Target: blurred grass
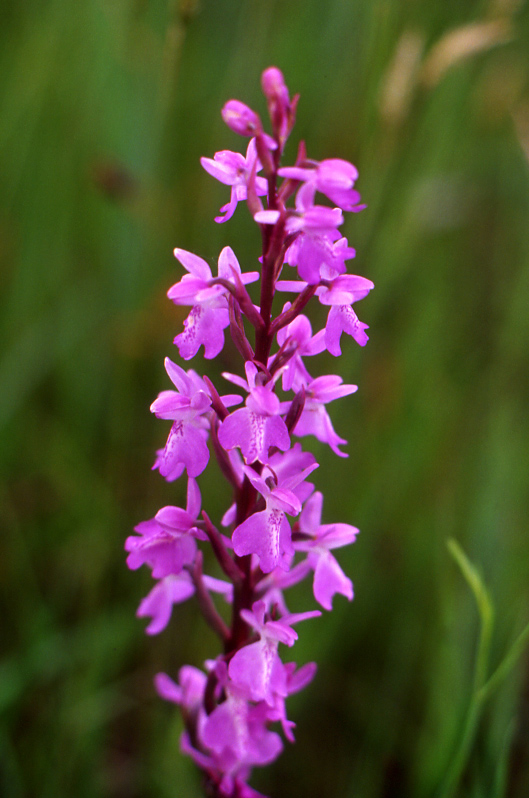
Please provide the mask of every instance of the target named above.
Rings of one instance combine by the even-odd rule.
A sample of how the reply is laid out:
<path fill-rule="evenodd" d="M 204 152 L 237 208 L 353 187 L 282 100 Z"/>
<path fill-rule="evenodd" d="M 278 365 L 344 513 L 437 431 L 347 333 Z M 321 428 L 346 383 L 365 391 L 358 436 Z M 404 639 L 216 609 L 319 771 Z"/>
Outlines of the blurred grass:
<path fill-rule="evenodd" d="M 479 623 L 473 600 L 445 549 L 447 537 L 459 541 L 487 584 L 497 617 L 489 655 L 492 672 L 529 619 L 528 585 L 529 213 L 529 11 L 521 0 L 433 3 L 392 0 L 232 0 L 192 2 L 5 0 L 0 11 L 0 274 L 2 304 L 0 365 L 2 660 L 0 666 L 0 795 L 10 797 L 196 798 L 201 792 L 194 769 L 178 754 L 179 719 L 153 695 L 152 674 L 211 656 L 217 648 L 190 606 L 177 609 L 171 630 L 148 641 L 133 613 L 150 580 L 124 568 L 123 541 L 133 525 L 165 503 L 179 503 L 183 486 L 166 484 L 148 468 L 167 431 L 147 413 L 149 402 L 166 384 L 162 363 L 183 317 L 163 296 L 178 274 L 171 252 L 176 244 L 213 261 L 228 242 L 244 264 L 252 264 L 258 244 L 244 208 L 227 226 L 211 222 L 227 191 L 199 170 L 199 156 L 242 144 L 219 120 L 223 101 L 235 96 L 263 111 L 258 76 L 270 63 L 282 67 L 292 92 L 301 92 L 297 130 L 314 158 L 341 156 L 357 164 L 367 211 L 347 221 L 346 233 L 358 252 L 356 271 L 376 281 L 376 290 L 358 309 L 372 330 L 366 350 L 347 346 L 341 361 L 318 359 L 320 371 L 335 370 L 361 387 L 355 397 L 331 408 L 336 430 L 349 440 L 350 460 L 338 461 L 323 450 L 316 482 L 326 495 L 325 519 L 350 521 L 362 529 L 358 543 L 340 559 L 356 583 L 353 606 L 336 599 L 334 612 L 302 631 L 295 655 L 319 662 L 318 680 L 290 702 L 299 738 L 273 767 L 255 775 L 255 785 L 276 798 L 281 796 L 379 798 L 436 796 L 453 761 L 472 692 Z M 486 705 L 454 796 L 524 798 L 529 792 L 529 675 L 524 654 Z M 212 475 L 200 479 L 212 516 L 226 505 Z M 291 604 L 311 605 L 310 591 L 300 591 Z M 216 372 L 233 363 L 228 349 Z"/>

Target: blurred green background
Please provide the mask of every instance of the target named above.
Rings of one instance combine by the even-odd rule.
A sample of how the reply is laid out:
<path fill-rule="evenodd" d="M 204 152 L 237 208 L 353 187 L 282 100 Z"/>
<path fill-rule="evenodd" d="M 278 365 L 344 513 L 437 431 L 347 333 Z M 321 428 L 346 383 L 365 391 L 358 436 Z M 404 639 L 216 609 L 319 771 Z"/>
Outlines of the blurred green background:
<path fill-rule="evenodd" d="M 2 0 L 0 7 L 0 259 L 2 345 L 0 352 L 0 585 L 3 593 L 0 678 L 0 794 L 5 798 L 200 798 L 200 779 L 178 750 L 179 714 L 155 696 L 151 676 L 215 655 L 218 647 L 191 604 L 176 608 L 170 628 L 153 640 L 133 613 L 150 586 L 150 574 L 126 569 L 123 544 L 132 527 L 165 504 L 182 502 L 183 484 L 168 485 L 149 467 L 168 430 L 147 411 L 158 391 L 170 387 L 162 366 L 185 314 L 164 297 L 180 273 L 171 248 L 185 247 L 214 263 L 222 246 L 230 243 L 245 268 L 254 268 L 259 236 L 243 206 L 226 226 L 211 221 L 229 193 L 200 169 L 199 156 L 246 146 L 219 119 L 222 104 L 233 96 L 264 112 L 258 78 L 271 63 L 282 68 L 291 91 L 301 93 L 295 139 L 305 138 L 311 158 L 343 157 L 357 164 L 366 211 L 347 219 L 345 233 L 359 252 L 353 270 L 375 281 L 376 289 L 357 309 L 372 330 L 365 350 L 347 341 L 341 361 L 317 357 L 319 373 L 338 371 L 360 391 L 330 408 L 336 430 L 349 440 L 350 460 L 340 460 L 320 446 L 321 467 L 313 480 L 326 493 L 325 522 L 344 520 L 363 530 L 356 545 L 337 555 L 356 585 L 353 605 L 336 596 L 334 612 L 302 626 L 294 657 L 320 663 L 315 683 L 290 700 L 290 714 L 298 723 L 297 742 L 271 767 L 255 773 L 254 786 L 275 798 L 496 798 L 529 796 L 529 675 L 525 650 L 486 702 L 477 706 L 475 690 L 494 670 L 529 619 L 529 422 L 529 8 L 524 0 L 199 0 Z M 488 661 L 476 601 L 445 544 L 450 536 L 459 542 L 487 584 L 496 613 Z M 200 478 L 205 507 L 215 519 L 228 503 L 215 473 Z M 309 586 L 292 591 L 292 609 L 314 607 Z M 240 367 L 229 348 L 208 373 Z"/>

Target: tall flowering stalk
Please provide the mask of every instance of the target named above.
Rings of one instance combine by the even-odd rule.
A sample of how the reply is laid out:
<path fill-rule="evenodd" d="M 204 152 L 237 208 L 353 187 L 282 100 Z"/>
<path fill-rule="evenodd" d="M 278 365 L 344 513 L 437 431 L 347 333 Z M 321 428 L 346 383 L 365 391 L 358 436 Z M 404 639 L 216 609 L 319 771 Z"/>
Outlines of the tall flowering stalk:
<path fill-rule="evenodd" d="M 158 452 L 154 466 L 168 482 L 187 474 L 187 507 L 165 506 L 151 519 L 140 523 L 125 544 L 131 570 L 147 564 L 156 582 L 136 613 L 149 619 L 147 634 L 157 634 L 167 626 L 174 605 L 195 596 L 205 620 L 220 638 L 222 653 L 206 663 L 203 671 L 189 665 L 181 667 L 177 682 L 162 672 L 154 678 L 159 696 L 180 706 L 185 726 L 180 746 L 204 772 L 206 793 L 214 798 L 255 798 L 260 795 L 247 784 L 252 767 L 272 763 L 283 749 L 282 737 L 269 726 L 279 723 L 285 738 L 292 742 L 294 723 L 286 717 L 285 699 L 309 684 L 316 670 L 314 662 L 298 667 L 282 659 L 283 646 L 292 647 L 299 636 L 293 626 L 322 614 L 317 610 L 291 614 L 285 601 L 284 590 L 311 576 L 315 601 L 329 611 L 336 593 L 353 599 L 353 583 L 343 572 L 331 551 L 353 542 L 359 530 L 346 523 L 322 524 L 322 496 L 307 479 L 319 465 L 293 438 L 314 435 L 340 457 L 348 457 L 340 447 L 347 443 L 334 430 L 326 405 L 358 390 L 335 374 L 312 378 L 304 361 L 326 350 L 339 357 L 343 332 L 362 346 L 367 343 L 366 325 L 359 320 L 352 306 L 374 287 L 370 280 L 346 273 L 346 262 L 356 254 L 338 230 L 344 220 L 343 212 L 361 211 L 360 196 L 354 187 L 358 170 L 343 159 L 310 160 L 301 141 L 294 166 L 280 166 L 285 143 L 293 128 L 298 97 L 291 100 L 281 72 L 273 66 L 261 75 L 273 133 L 265 133 L 260 117 L 244 103 L 230 99 L 221 112 L 230 129 L 249 140 L 245 155 L 224 150 L 200 161 L 208 173 L 231 188 L 230 199 L 214 220 L 221 224 L 231 218 L 239 202 L 245 201 L 261 233 L 262 252 L 255 271 L 242 270 L 230 246 L 220 252 L 216 277 L 202 257 L 178 248 L 173 252 L 186 273 L 167 293 L 173 303 L 192 307 L 181 332 L 174 340 L 183 361 L 193 358 L 203 345 L 205 359 L 215 358 L 222 350 L 227 328 L 242 359 L 240 374 L 222 374 L 239 392 L 222 394 L 210 380 L 167 359 L 164 366 L 175 389 L 162 391 L 150 408 L 158 418 L 173 421 L 164 449 Z M 198 480 L 213 454 L 232 491 L 232 502 L 218 523 L 202 509 Z M 304 310 L 311 299 L 329 308 L 325 328 L 314 334 Z M 221 580 L 203 573 L 203 545 L 212 549 L 225 578 Z M 277 315 L 272 314 L 275 292 L 288 292 L 292 297 Z M 260 281 L 260 303 L 256 307 L 245 286 Z M 229 623 L 217 606 L 219 599 L 232 605 Z M 324 195 L 335 207 L 315 203 L 317 193 Z"/>

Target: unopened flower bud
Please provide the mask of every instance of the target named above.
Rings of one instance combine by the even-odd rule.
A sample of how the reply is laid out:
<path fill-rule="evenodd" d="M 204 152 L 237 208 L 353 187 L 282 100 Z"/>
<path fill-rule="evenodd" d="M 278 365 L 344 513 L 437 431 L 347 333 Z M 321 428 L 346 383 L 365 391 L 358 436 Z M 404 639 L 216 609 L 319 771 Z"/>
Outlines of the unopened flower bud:
<path fill-rule="evenodd" d="M 262 77 L 262 89 L 269 103 L 280 103 L 284 106 L 288 105 L 289 101 L 289 97 L 288 90 L 284 81 L 282 72 L 277 67 L 270 67 L 263 72 Z"/>
<path fill-rule="evenodd" d="M 282 72 L 277 67 L 270 67 L 263 72 L 262 77 L 262 90 L 266 97 L 274 134 L 282 149 L 285 142 L 292 128 L 294 121 L 294 114 L 297 101 L 297 96 L 291 104 L 288 89 L 284 80 Z"/>
<path fill-rule="evenodd" d="M 234 132 L 244 136 L 254 136 L 262 131 L 262 126 L 260 118 L 255 112 L 242 102 L 235 100 L 230 100 L 224 106 L 221 113 L 224 121 Z"/>

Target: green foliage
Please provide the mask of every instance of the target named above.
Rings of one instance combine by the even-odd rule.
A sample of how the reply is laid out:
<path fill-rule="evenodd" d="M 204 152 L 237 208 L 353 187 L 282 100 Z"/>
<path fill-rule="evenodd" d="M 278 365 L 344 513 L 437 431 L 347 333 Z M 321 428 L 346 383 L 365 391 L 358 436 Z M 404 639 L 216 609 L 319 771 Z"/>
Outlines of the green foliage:
<path fill-rule="evenodd" d="M 177 609 L 172 627 L 157 640 L 146 640 L 133 612 L 150 585 L 124 566 L 123 542 L 134 524 L 182 497 L 182 485 L 168 485 L 148 468 L 167 431 L 147 410 L 157 392 L 167 387 L 162 362 L 183 319 L 164 294 L 179 273 L 171 253 L 176 244 L 213 261 L 228 242 L 246 267 L 254 264 L 257 243 L 243 207 L 224 227 L 211 222 L 227 191 L 200 170 L 198 158 L 242 143 L 219 120 L 222 103 L 233 96 L 263 111 L 258 76 L 270 63 L 280 66 L 292 91 L 301 92 L 298 129 L 313 157 L 343 157 L 356 163 L 367 210 L 347 222 L 346 234 L 358 253 L 358 272 L 375 281 L 376 289 L 361 305 L 361 318 L 371 326 L 371 342 L 362 352 L 351 343 L 338 368 L 346 381 L 359 383 L 359 394 L 332 407 L 335 429 L 350 441 L 348 462 L 322 451 L 316 482 L 326 495 L 325 521 L 344 520 L 363 530 L 354 548 L 337 556 L 355 583 L 355 602 L 335 601 L 335 610 L 301 637 L 295 653 L 320 663 L 316 682 L 290 702 L 299 741 L 271 768 L 256 775 L 255 786 L 276 798 L 424 798 L 453 795 L 462 798 L 525 798 L 529 793 L 526 644 L 528 615 L 529 281 L 529 12 L 525 0 L 419 2 L 415 0 L 154 0 L 4 1 L 0 17 L 0 335 L 0 474 L 2 629 L 0 676 L 0 794 L 6 798 L 200 798 L 200 785 L 192 766 L 178 753 L 179 719 L 153 695 L 152 674 L 211 656 L 217 647 L 191 605 Z M 214 473 L 200 482 L 212 518 L 226 505 Z M 477 602 L 480 619 L 477 641 L 474 605 L 445 552 L 446 538 L 461 540 L 450 548 Z M 235 369 L 229 349 L 211 368 Z M 292 609 L 311 606 L 308 590 Z"/>

